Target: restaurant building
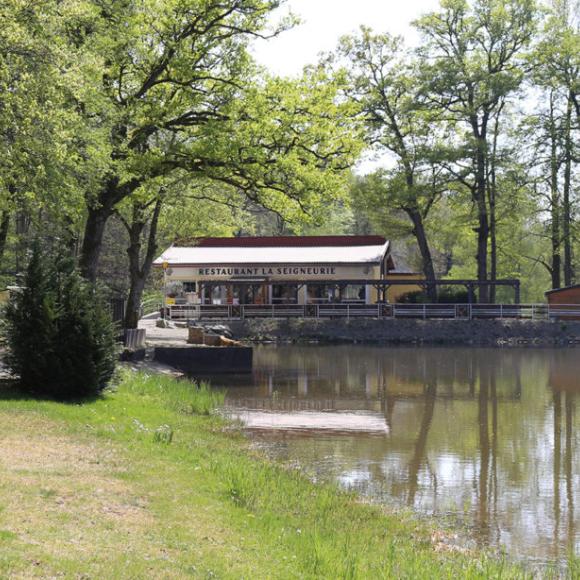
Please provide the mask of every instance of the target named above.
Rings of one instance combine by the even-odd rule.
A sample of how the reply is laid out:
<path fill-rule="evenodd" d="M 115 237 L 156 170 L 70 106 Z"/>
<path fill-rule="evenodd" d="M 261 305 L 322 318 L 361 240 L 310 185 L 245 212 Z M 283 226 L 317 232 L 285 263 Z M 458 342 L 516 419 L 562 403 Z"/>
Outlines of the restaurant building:
<path fill-rule="evenodd" d="M 397 273 L 391 253 L 391 244 L 383 236 L 286 236 L 264 237 L 208 238 L 195 239 L 192 243 L 171 245 L 153 264 L 164 269 L 166 291 L 170 305 L 182 303 L 224 305 L 296 304 L 300 305 L 330 303 L 375 304 L 379 299 L 379 290 L 374 286 L 364 282 L 402 276 L 406 279 L 417 274 Z M 397 293 L 418 289 L 399 286 L 388 289 Z M 387 301 L 395 300 L 395 295 L 387 295 Z"/>

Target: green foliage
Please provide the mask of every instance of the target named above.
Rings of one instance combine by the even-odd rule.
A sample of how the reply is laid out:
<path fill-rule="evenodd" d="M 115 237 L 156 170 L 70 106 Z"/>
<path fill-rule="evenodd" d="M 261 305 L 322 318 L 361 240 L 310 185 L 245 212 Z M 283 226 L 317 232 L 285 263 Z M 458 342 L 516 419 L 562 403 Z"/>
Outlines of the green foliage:
<path fill-rule="evenodd" d="M 354 179 L 351 186 L 352 205 L 363 212 L 376 232 L 386 234 L 391 238 L 399 239 L 412 235 L 412 224 L 401 208 L 401 204 L 393 198 L 402 194 L 396 179 L 390 180 L 380 170 L 367 175 Z"/>
<path fill-rule="evenodd" d="M 427 297 L 423 291 L 411 291 L 413 292 L 408 292 L 401 295 L 397 298 L 397 303 L 404 304 L 417 304 L 430 303 Z"/>
<path fill-rule="evenodd" d="M 33 251 L 22 287 L 6 307 L 6 337 L 9 350 L 8 363 L 14 374 L 18 377 L 22 389 L 35 395 L 61 399 L 77 399 L 98 394 L 109 384 L 115 368 L 116 352 L 114 329 L 109 314 L 98 292 L 83 280 L 70 259 L 44 253 L 36 246 Z"/>
<path fill-rule="evenodd" d="M 442 304 L 463 304 L 469 302 L 469 294 L 466 288 L 458 287 L 450 287 L 448 286 L 437 289 L 437 303 Z M 408 304 L 419 304 L 430 303 L 429 297 L 422 291 L 414 291 L 403 294 L 397 299 L 397 303 Z M 476 301 L 474 296 L 474 302 Z"/>
<path fill-rule="evenodd" d="M 573 122 L 577 106 L 579 59 L 577 21 L 573 11 L 577 3 L 555 0 L 547 12 L 531 0 L 453 0 L 441 2 L 440 8 L 414 22 L 424 39 L 416 51 L 405 51 L 402 40 L 364 28 L 356 35 L 343 38 L 330 63 L 334 66 L 345 61 L 346 93 L 354 99 L 365 120 L 365 140 L 373 151 L 381 152 L 381 169 L 357 179 L 350 189 L 351 206 L 360 210 L 373 230 L 395 240 L 395 250 L 409 243 L 420 248 L 419 234 L 423 229 L 438 277 L 521 278 L 523 300 L 540 302 L 549 285 L 551 224 L 559 219 L 563 224 L 554 245 L 562 249 L 568 239 L 576 237 L 577 189 L 573 185 L 577 173 L 572 162 L 577 157 L 578 125 Z M 556 107 L 555 154 L 550 151 L 551 143 L 547 137 L 547 101 L 530 115 L 525 115 L 516 101 L 528 95 L 534 100 L 547 84 Z M 547 178 L 552 163 L 557 169 L 556 195 Z M 402 261 L 421 267 L 416 252 L 410 252 Z M 507 299 L 499 289 L 496 298 Z M 478 234 L 487 231 L 482 242 Z M 422 249 L 423 268 L 427 263 Z"/>
<path fill-rule="evenodd" d="M 233 2 L 162 0 L 127 2 L 68 0 L 64 2 L 8 0 L 0 5 L 0 146 L 9 153 L 0 159 L 0 212 L 25 210 L 27 215 L 50 215 L 60 236 L 77 237 L 96 212 L 100 224 L 115 212 L 130 209 L 133 195 L 140 202 L 154 190 L 179 180 L 180 191 L 200 190 L 212 182 L 227 191 L 211 197 L 227 201 L 243 221 L 246 200 L 262 205 L 292 220 L 314 220 L 326 201 L 343 195 L 346 171 L 355 161 L 359 147 L 349 115 L 351 104 L 337 99 L 337 86 L 320 71 L 312 70 L 299 79 L 269 78 L 254 64 L 248 45 L 253 38 L 278 34 L 294 22 L 293 17 L 272 16 L 284 0 L 244 0 Z M 217 204 L 191 204 L 179 193 L 171 198 L 169 213 L 193 216 L 190 223 L 207 225 Z M 81 263 L 83 272 L 93 279 L 103 236 L 86 226 Z M 225 216 L 226 228 L 213 228 L 228 233 L 240 225 Z"/>
<path fill-rule="evenodd" d="M 154 442 L 163 444 L 168 445 L 172 442 L 174 433 L 172 427 L 165 424 L 158 427 L 154 432 L 153 438 Z"/>
<path fill-rule="evenodd" d="M 0 5 L 0 92 L 2 103 L 0 110 L 0 147 L 4 153 L 0 159 L 0 210 L 21 211 L 34 218 L 39 214 L 51 217 L 50 222 L 42 225 L 58 224 L 61 229 L 77 227 L 81 217 L 82 199 L 85 188 L 92 188 L 103 168 L 102 161 L 103 150 L 102 131 L 96 123 L 88 126 L 80 113 L 77 97 L 82 78 L 81 71 L 86 64 L 86 56 L 68 45 L 62 32 L 72 14 L 87 9 L 75 0 L 57 4 L 49 0 L 42 0 L 32 3 L 25 0 L 7 0 Z"/>
<path fill-rule="evenodd" d="M 438 292 L 438 303 L 444 304 L 463 303 L 469 303 L 469 294 L 467 289 L 459 287 L 442 287 Z M 475 296 L 474 299 L 475 302 Z"/>
<path fill-rule="evenodd" d="M 262 71 L 251 58 L 251 39 L 281 33 L 296 21 L 291 17 L 276 21 L 283 0 L 241 0 L 234 2 L 164 0 L 125 2 L 83 0 L 5 0 L 0 3 L 0 218 L 9 218 L 6 244 L 0 232 L 1 282 L 10 285 L 34 236 L 56 236 L 75 245 L 91 216 L 106 222 L 115 212 L 128 222 L 137 203 L 143 209 L 143 219 L 150 219 L 156 197 L 164 193 L 157 237 L 160 247 L 179 237 L 244 233 L 382 233 L 394 241 L 394 248 L 414 245 L 406 259 L 416 270 L 432 261 L 437 276 L 475 277 L 477 256 L 484 260 L 477 233 L 492 218 L 491 191 L 494 197 L 497 259 L 487 256 L 488 278 L 495 260 L 497 277 L 521 277 L 523 299 L 540 300 L 549 284 L 554 254 L 579 254 L 577 165 L 580 110 L 580 41 L 577 0 L 443 0 L 438 10 L 424 15 L 414 23 L 424 39 L 416 50 L 407 49 L 400 38 L 365 28 L 341 40 L 335 54 L 297 78 L 277 78 Z M 349 185 L 350 172 L 363 148 L 380 158 L 381 169 Z M 123 235 L 115 236 L 108 254 L 125 258 Z M 97 262 L 98 252 L 81 251 L 89 265 Z M 98 236 L 88 227 L 85 238 L 99 246 Z M 15 230 L 17 218 L 27 225 L 25 232 Z M 116 273 L 129 270 L 119 262 Z"/>
<path fill-rule="evenodd" d="M 13 470 L 12 477 L 26 483 L 18 497 L 20 510 L 37 517 L 25 541 L 5 539 L 0 557 L 0 576 L 37 575 L 40 560 L 43 575 L 73 577 L 83 573 L 93 577 L 136 578 L 148 577 L 291 578 L 403 578 L 416 579 L 451 578 L 524 578 L 522 567 L 498 560 L 478 551 L 437 551 L 429 536 L 441 527 L 435 522 L 414 518 L 408 511 L 369 505 L 329 484 L 314 484 L 299 470 L 273 464 L 251 450 L 246 439 L 221 418 L 183 414 L 173 409 L 169 398 L 173 389 L 188 388 L 193 399 L 196 392 L 194 384 L 172 378 L 126 373 L 117 389 L 86 405 L 62 405 L 51 402 L 40 403 L 43 421 L 38 422 L 38 401 L 0 401 L 0 425 L 17 425 L 32 442 L 45 435 L 47 426 L 66 442 L 65 451 L 78 445 L 81 450 L 90 449 L 95 460 L 76 478 L 72 469 L 53 469 L 54 486 L 84 500 L 67 503 L 66 520 L 70 525 L 62 525 L 62 506 L 38 513 L 38 497 L 47 484 L 39 490 L 25 470 Z M 162 425 L 170 425 L 174 434 L 170 445 L 155 441 L 154 431 Z M 90 520 L 79 546 L 77 521 Z M 129 529 L 115 512 L 115 520 L 104 506 L 123 510 Z M 94 491 L 111 482 L 107 503 Z M 9 488 L 0 486 L 0 502 L 5 503 Z M 67 546 L 66 558 L 60 550 L 63 545 Z"/>
<path fill-rule="evenodd" d="M 433 207 L 441 198 L 447 186 L 446 172 L 440 160 L 443 141 L 448 137 L 449 129 L 444 123 L 435 123 L 437 111 L 421 105 L 421 81 L 416 73 L 417 63 L 405 50 L 402 39 L 385 34 L 376 34 L 364 26 L 358 35 L 345 37 L 341 41 L 336 57 L 329 60 L 336 66 L 342 65 L 341 71 L 345 78 L 345 94 L 356 103 L 356 110 L 364 127 L 364 139 L 368 149 L 384 157 L 388 155 L 390 166 L 382 168 L 371 175 L 356 189 L 358 198 L 373 208 L 378 219 L 389 213 L 396 219 L 405 214 L 406 228 L 415 236 L 421 257 L 422 269 L 427 279 L 435 279 L 432 253 L 425 232 L 425 223 Z"/>
<path fill-rule="evenodd" d="M 176 413 L 187 415 L 208 415 L 223 404 L 225 399 L 225 393 L 211 389 L 207 383 L 198 384 L 185 380 L 176 380 L 173 376 L 140 374 L 124 373 L 122 377 L 131 393 L 150 400 L 152 404 L 163 404 Z"/>
<path fill-rule="evenodd" d="M 427 58 L 422 64 L 425 85 L 424 90 L 447 111 L 469 127 L 480 117 L 490 114 L 497 106 L 501 98 L 518 89 L 525 75 L 525 69 L 522 65 L 526 49 L 535 33 L 539 14 L 535 0 L 442 0 L 440 10 L 421 17 L 415 24 L 425 39 L 419 54 Z M 477 128 L 473 127 L 474 137 L 478 137 Z"/>

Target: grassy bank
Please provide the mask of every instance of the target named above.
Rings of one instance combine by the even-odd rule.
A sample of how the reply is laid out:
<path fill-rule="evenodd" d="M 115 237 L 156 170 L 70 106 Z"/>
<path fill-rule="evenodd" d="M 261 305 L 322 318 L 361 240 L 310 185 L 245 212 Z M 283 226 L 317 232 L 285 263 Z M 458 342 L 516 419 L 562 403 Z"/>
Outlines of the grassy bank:
<path fill-rule="evenodd" d="M 243 437 L 210 411 L 221 401 L 219 395 L 170 378 L 126 372 L 116 390 L 95 401 L 70 405 L 24 399 L 5 389 L 0 404 L 0 577 L 149 578 L 215 577 L 238 578 L 460 578 L 522 577 L 521 570 L 479 555 L 448 552 L 432 541 L 432 529 L 410 517 L 358 503 L 355 498 L 330 486 L 315 486 L 295 472 L 290 472 L 251 454 Z"/>

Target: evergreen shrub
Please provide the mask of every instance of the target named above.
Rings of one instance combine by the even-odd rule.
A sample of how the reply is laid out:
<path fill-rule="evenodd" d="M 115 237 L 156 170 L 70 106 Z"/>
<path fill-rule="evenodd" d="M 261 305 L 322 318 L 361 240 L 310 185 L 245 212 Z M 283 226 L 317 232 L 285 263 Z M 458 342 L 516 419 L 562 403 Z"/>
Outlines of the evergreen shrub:
<path fill-rule="evenodd" d="M 442 304 L 463 304 L 469 302 L 469 294 L 467 289 L 463 287 L 440 287 L 437 292 L 437 303 Z M 397 303 L 406 304 L 419 304 L 430 303 L 430 299 L 424 291 L 412 291 L 398 296 Z M 474 295 L 474 303 L 476 299 Z"/>
<path fill-rule="evenodd" d="M 400 295 L 395 302 L 402 304 L 421 304 L 429 302 L 427 295 L 422 291 L 412 291 Z"/>
<path fill-rule="evenodd" d="M 438 290 L 438 303 L 445 304 L 464 304 L 469 302 L 469 294 L 468 290 L 464 287 L 443 287 Z M 474 294 L 473 300 L 476 302 L 476 298 Z"/>
<path fill-rule="evenodd" d="M 98 290 L 82 278 L 70 258 L 43 253 L 37 245 L 32 251 L 22 288 L 17 291 L 7 305 L 5 313 L 5 335 L 8 351 L 7 364 L 18 378 L 21 388 L 31 394 L 62 400 L 79 399 L 97 395 L 107 386 L 113 376 L 116 360 L 115 329 L 109 312 Z"/>

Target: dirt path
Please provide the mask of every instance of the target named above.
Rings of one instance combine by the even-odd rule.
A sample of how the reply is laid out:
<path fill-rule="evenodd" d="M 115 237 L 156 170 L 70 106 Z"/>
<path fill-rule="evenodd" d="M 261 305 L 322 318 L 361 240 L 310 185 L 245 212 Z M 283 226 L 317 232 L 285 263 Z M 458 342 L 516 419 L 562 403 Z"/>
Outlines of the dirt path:
<path fill-rule="evenodd" d="M 51 577 L 52 562 L 57 561 L 61 570 L 63 561 L 89 561 L 100 557 L 110 549 L 112 538 L 122 536 L 130 552 L 132 542 L 154 521 L 147 508 L 147 500 L 136 493 L 130 482 L 123 479 L 126 474 L 123 459 L 111 443 L 101 439 L 97 442 L 73 440 L 59 424 L 32 413 L 12 413 L 0 412 L 0 544 L 3 560 L 9 559 L 12 552 L 19 563 L 16 569 L 10 573 L 10 577 Z M 22 550 L 26 553 L 26 565 L 22 568 Z"/>

